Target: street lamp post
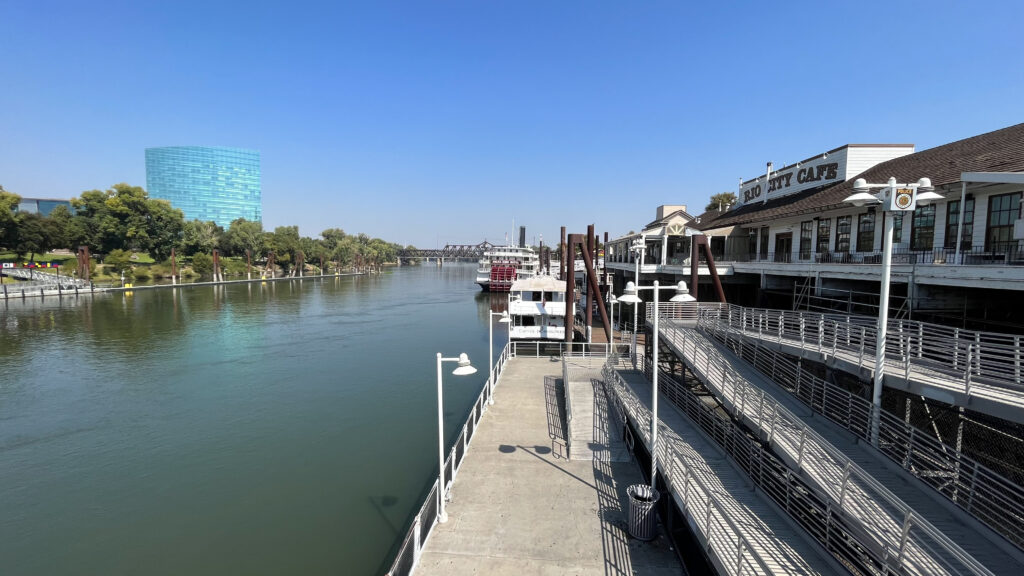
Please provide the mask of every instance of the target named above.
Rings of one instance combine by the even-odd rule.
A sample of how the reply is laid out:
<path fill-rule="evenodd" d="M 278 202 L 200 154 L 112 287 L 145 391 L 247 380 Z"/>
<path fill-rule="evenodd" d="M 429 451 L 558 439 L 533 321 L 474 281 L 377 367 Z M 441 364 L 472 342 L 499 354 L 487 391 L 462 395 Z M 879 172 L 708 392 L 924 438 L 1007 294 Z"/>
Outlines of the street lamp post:
<path fill-rule="evenodd" d="M 500 317 L 499 323 L 509 323 L 512 321 L 507 310 L 500 313 L 488 311 L 489 337 L 489 365 L 490 369 L 488 379 L 488 384 L 489 388 L 488 395 L 488 405 L 494 405 L 493 392 L 494 367 L 493 350 L 493 318 L 496 316 Z"/>
<path fill-rule="evenodd" d="M 609 321 L 610 325 L 610 332 L 611 336 L 610 341 L 606 350 L 606 356 L 608 356 L 611 349 L 615 343 L 615 306 L 620 304 L 615 295 L 609 292 L 608 301 L 610 312 L 610 317 Z"/>
<path fill-rule="evenodd" d="M 639 285 L 640 281 L 640 262 L 641 256 L 645 248 L 645 240 L 641 237 L 635 239 L 631 245 L 630 249 L 634 253 L 635 267 L 635 272 L 634 285 Z M 633 326 L 631 342 L 631 353 L 633 360 L 634 368 L 636 365 L 637 340 L 638 305 L 639 299 L 634 303 L 633 316 Z"/>
<path fill-rule="evenodd" d="M 656 489 L 657 455 L 656 451 L 658 424 L 658 391 L 659 317 L 659 294 L 661 287 L 658 281 L 654 281 L 653 286 L 638 286 L 632 282 L 627 283 L 622 296 L 618 298 L 619 302 L 638 304 L 641 300 L 636 294 L 641 290 L 652 290 L 654 294 L 653 327 L 653 348 L 651 422 L 650 426 L 651 444 L 651 489 L 653 494 Z M 674 287 L 677 293 L 669 300 L 673 302 L 691 302 L 696 300 L 689 292 L 685 281 L 679 281 Z"/>
<path fill-rule="evenodd" d="M 853 184 L 854 194 L 844 199 L 844 202 L 860 207 L 868 204 L 880 205 L 882 212 L 913 212 L 917 205 L 924 206 L 943 197 L 935 192 L 929 178 L 921 178 L 917 183 L 905 184 L 898 184 L 894 177 L 889 177 L 887 184 L 869 184 L 862 178 L 856 179 Z M 879 311 L 876 341 L 876 349 L 872 396 L 871 437 L 871 445 L 878 446 L 886 344 L 889 301 L 889 295 L 892 261 L 892 241 L 894 225 L 894 219 L 891 215 L 885 219 L 883 235 L 882 260 Z M 874 188 L 880 190 L 874 194 L 869 191 Z"/>
<path fill-rule="evenodd" d="M 448 358 L 443 358 L 441 353 L 437 353 L 437 388 L 438 410 L 439 469 L 438 490 L 438 522 L 442 523 L 447 522 L 447 515 L 445 511 L 445 485 L 444 478 L 445 474 L 444 455 L 443 399 L 442 372 L 442 362 L 457 362 L 458 366 L 452 373 L 456 375 L 470 375 L 477 371 L 470 363 L 467 354 L 463 353 L 458 357 Z"/>

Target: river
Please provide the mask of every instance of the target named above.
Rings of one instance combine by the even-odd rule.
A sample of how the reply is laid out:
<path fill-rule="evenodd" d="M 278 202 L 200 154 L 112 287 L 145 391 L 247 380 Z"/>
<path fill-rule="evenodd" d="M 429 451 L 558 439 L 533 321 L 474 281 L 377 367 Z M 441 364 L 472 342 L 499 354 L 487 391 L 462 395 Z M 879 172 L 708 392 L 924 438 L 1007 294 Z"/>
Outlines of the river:
<path fill-rule="evenodd" d="M 381 574 L 436 474 L 436 354 L 468 353 L 479 372 L 458 378 L 445 366 L 446 436 L 453 441 L 487 375 L 487 310 L 504 306 L 504 295 L 493 301 L 474 284 L 475 264 L 427 265 L 392 269 L 379 276 L 150 290 L 73 298 L 0 302 L 0 559 L 3 575 L 119 574 Z M 495 323 L 495 348 L 499 351 L 507 337 L 503 324 Z"/>

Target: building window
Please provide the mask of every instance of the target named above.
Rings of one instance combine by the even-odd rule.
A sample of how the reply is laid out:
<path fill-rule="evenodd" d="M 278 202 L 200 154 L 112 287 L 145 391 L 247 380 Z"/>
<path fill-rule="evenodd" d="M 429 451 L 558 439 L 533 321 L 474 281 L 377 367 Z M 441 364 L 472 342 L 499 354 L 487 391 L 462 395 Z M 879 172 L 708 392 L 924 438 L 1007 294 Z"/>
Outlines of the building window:
<path fill-rule="evenodd" d="M 810 258 L 812 247 L 813 221 L 805 221 L 801 223 L 800 231 L 799 258 L 802 260 L 809 260 Z"/>
<path fill-rule="evenodd" d="M 960 201 L 957 200 L 948 202 L 947 207 L 946 230 L 944 244 L 944 248 L 953 250 L 956 250 L 956 240 L 958 233 L 958 226 L 960 206 Z M 972 244 L 974 209 L 975 203 L 973 197 L 967 196 L 964 206 L 964 225 L 961 244 L 961 249 L 966 250 L 971 250 Z"/>
<path fill-rule="evenodd" d="M 761 259 L 767 259 L 769 250 L 768 249 L 769 231 L 769 227 L 762 227 L 760 230 L 760 248 L 759 253 Z"/>
<path fill-rule="evenodd" d="M 850 237 L 852 221 L 852 216 L 841 216 L 837 218 L 837 232 L 835 246 L 835 251 L 843 253 L 850 251 Z"/>
<path fill-rule="evenodd" d="M 1021 192 L 993 196 L 989 198 L 988 226 L 986 230 L 986 238 L 985 251 L 1005 251 L 1016 246 L 1016 242 L 1013 238 L 1014 221 L 1019 217 Z"/>
<path fill-rule="evenodd" d="M 935 215 L 935 204 L 916 208 L 913 213 L 911 228 L 911 250 L 931 250 L 933 246 Z"/>
<path fill-rule="evenodd" d="M 821 254 L 827 254 L 829 250 L 828 249 L 830 237 L 831 219 L 827 218 L 821 218 L 818 223 L 816 249 L 816 253 Z"/>
<path fill-rule="evenodd" d="M 749 228 L 748 231 L 748 254 L 750 260 L 754 260 L 757 252 L 757 244 L 758 232 L 756 228 Z"/>
<path fill-rule="evenodd" d="M 891 212 L 883 213 L 883 235 L 884 233 L 884 218 L 893 217 L 893 234 L 892 243 L 894 247 L 902 242 L 903 222 L 903 213 L 899 212 L 895 213 Z M 882 242 L 884 245 L 884 236 Z"/>
<path fill-rule="evenodd" d="M 867 212 L 867 213 L 859 215 L 858 224 L 857 252 L 870 252 L 874 251 L 874 247 L 873 243 L 874 237 L 876 212 Z"/>

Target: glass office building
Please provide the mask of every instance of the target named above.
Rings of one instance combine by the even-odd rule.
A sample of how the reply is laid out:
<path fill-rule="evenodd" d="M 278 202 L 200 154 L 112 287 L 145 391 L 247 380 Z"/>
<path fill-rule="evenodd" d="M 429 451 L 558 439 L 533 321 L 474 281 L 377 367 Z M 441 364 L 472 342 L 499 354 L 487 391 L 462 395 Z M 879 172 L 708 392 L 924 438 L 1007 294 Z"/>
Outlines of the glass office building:
<path fill-rule="evenodd" d="M 260 152 L 238 148 L 183 146 L 151 148 L 145 149 L 147 191 L 151 198 L 169 200 L 173 207 L 183 210 L 186 220 L 213 221 L 226 229 L 234 219 L 243 218 L 252 221 L 262 221 Z"/>
<path fill-rule="evenodd" d="M 20 212 L 38 214 L 42 216 L 49 216 L 56 207 L 61 206 L 65 206 L 71 214 L 75 213 L 70 200 L 34 198 L 22 198 L 19 203 L 14 209 L 15 212 Z"/>

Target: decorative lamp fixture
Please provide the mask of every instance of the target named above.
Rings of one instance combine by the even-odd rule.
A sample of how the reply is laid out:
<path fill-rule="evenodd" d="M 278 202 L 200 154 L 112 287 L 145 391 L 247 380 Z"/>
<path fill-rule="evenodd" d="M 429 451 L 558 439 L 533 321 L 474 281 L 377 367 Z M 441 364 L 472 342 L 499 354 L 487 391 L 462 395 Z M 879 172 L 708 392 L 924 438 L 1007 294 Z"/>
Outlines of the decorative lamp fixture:
<path fill-rule="evenodd" d="M 670 302 L 692 302 L 696 300 L 689 292 L 686 282 L 681 280 L 676 284 L 676 293 L 670 300 Z"/>
<path fill-rule="evenodd" d="M 636 284 L 632 281 L 628 281 L 623 291 L 623 295 L 618 298 L 619 303 L 637 304 L 643 301 L 637 296 L 637 291 Z"/>
<path fill-rule="evenodd" d="M 455 375 L 470 375 L 476 373 L 477 369 L 471 365 L 470 361 L 466 353 L 461 353 L 457 361 L 458 366 L 452 373 Z"/>
<path fill-rule="evenodd" d="M 881 200 L 874 195 L 865 191 L 858 192 L 844 199 L 844 203 L 849 203 L 855 206 L 860 207 L 870 204 L 880 204 Z M 857 190 L 855 183 L 855 190 Z"/>

